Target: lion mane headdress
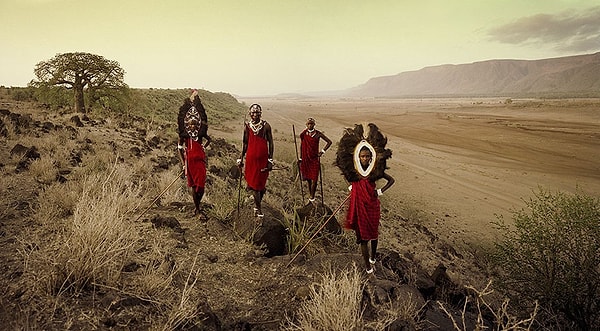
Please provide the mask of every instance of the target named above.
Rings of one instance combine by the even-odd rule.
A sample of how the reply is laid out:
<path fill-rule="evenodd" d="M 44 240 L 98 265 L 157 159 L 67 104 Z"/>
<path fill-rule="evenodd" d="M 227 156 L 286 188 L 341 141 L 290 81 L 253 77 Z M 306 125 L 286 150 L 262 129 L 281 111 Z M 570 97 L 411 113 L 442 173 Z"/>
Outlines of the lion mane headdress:
<path fill-rule="evenodd" d="M 373 182 L 383 177 L 384 172 L 387 168 L 387 159 L 391 158 L 392 152 L 390 149 L 386 149 L 387 139 L 379 130 L 375 124 L 370 123 L 366 125 L 369 131 L 365 132 L 362 124 L 355 124 L 354 128 L 346 128 L 343 135 L 338 144 L 335 164 L 342 172 L 345 178 L 349 182 L 355 182 L 363 178 L 367 178 Z M 359 156 L 360 150 L 364 147 L 368 148 L 371 152 L 372 156 L 372 162 L 366 170 L 361 168 Z"/>

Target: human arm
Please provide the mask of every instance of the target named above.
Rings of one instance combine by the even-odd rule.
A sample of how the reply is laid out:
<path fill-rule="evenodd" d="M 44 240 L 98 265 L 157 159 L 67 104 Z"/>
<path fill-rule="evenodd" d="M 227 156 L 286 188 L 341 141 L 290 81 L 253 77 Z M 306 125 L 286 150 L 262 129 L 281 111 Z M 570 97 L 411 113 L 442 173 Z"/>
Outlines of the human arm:
<path fill-rule="evenodd" d="M 383 179 L 387 180 L 386 181 L 386 184 L 381 188 L 376 190 L 378 195 L 382 195 L 383 193 L 384 192 L 392 186 L 395 182 L 394 178 L 392 177 L 388 174 L 384 172 L 383 175 Z"/>
<path fill-rule="evenodd" d="M 179 137 L 178 140 L 178 147 L 177 145 L 178 151 L 178 155 L 181 162 L 183 171 L 185 171 L 185 139 L 181 137 Z"/>
<path fill-rule="evenodd" d="M 298 156 L 298 146 L 296 146 L 296 152 L 297 162 L 299 166 L 301 162 L 303 157 L 303 150 L 302 148 L 303 142 L 305 135 L 306 130 L 304 130 L 299 134 L 300 146 L 300 153 Z M 294 137 L 295 140 L 294 141 L 296 144 L 296 138 Z"/>
<path fill-rule="evenodd" d="M 205 148 L 207 148 L 210 144 L 212 140 L 211 139 L 209 135 L 207 133 L 204 137 L 206 140 L 205 144 L 202 146 Z"/>
<path fill-rule="evenodd" d="M 273 166 L 273 162 L 274 148 L 272 130 L 270 124 L 265 121 L 264 127 L 265 131 L 265 139 L 267 140 L 268 146 L 268 158 L 267 169 L 268 171 L 272 170 Z"/>
<path fill-rule="evenodd" d="M 319 157 L 320 157 L 329 149 L 332 144 L 332 142 L 324 133 L 320 132 L 319 131 L 320 138 L 324 140 L 326 143 L 325 147 L 319 152 Z"/>

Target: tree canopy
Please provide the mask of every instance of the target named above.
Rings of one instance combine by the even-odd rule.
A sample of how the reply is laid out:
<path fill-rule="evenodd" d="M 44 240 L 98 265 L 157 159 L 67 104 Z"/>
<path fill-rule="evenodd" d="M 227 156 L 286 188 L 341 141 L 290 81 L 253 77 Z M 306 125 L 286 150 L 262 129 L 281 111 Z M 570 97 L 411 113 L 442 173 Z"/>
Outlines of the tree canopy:
<path fill-rule="evenodd" d="M 74 102 L 76 111 L 81 112 L 86 112 L 85 104 L 84 93 L 89 93 L 89 95 L 95 98 L 109 90 L 128 88 L 123 79 L 125 72 L 117 61 L 107 59 L 102 56 L 83 52 L 68 53 L 58 54 L 54 57 L 46 61 L 41 61 L 35 66 L 34 73 L 39 81 L 32 81 L 32 85 L 47 87 L 59 86 L 74 90 Z"/>

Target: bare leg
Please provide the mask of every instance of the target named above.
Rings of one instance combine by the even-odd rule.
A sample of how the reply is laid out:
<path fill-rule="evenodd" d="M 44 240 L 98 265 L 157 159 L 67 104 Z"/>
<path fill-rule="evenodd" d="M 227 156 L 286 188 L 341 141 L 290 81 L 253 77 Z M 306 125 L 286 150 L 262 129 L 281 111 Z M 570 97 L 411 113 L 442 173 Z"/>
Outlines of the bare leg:
<path fill-rule="evenodd" d="M 369 261 L 369 256 L 368 241 L 361 241 L 360 243 L 360 247 L 361 253 L 363 257 L 367 271 L 372 269 L 371 265 Z"/>
<path fill-rule="evenodd" d="M 375 240 L 371 240 L 371 257 L 372 261 L 376 261 L 376 255 L 378 243 L 378 241 L 376 238 Z"/>
<path fill-rule="evenodd" d="M 194 202 L 195 208 L 195 213 L 197 216 L 200 212 L 200 203 L 204 193 L 204 188 L 192 188 L 193 190 L 192 194 Z"/>
<path fill-rule="evenodd" d="M 317 186 L 317 181 L 313 181 L 311 180 L 307 183 L 309 183 L 309 190 L 311 199 L 315 199 L 316 190 Z"/>
<path fill-rule="evenodd" d="M 256 216 L 261 215 L 262 215 L 262 211 L 261 204 L 262 198 L 264 194 L 259 191 L 256 191 L 252 190 L 255 206 Z"/>

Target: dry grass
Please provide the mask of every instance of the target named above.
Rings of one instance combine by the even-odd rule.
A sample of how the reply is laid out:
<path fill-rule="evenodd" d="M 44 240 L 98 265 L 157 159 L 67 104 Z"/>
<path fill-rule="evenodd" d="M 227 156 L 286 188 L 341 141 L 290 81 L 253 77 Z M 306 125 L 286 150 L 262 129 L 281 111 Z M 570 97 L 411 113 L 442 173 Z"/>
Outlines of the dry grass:
<path fill-rule="evenodd" d="M 465 300 L 460 321 L 456 321 L 452 314 L 446 308 L 442 302 L 437 302 L 439 306 L 451 320 L 456 331 L 467 331 L 467 327 L 465 321 L 465 316 L 470 299 L 475 302 L 478 314 L 476 323 L 475 330 L 482 330 L 489 329 L 483 317 L 484 311 L 491 314 L 494 319 L 494 323 L 493 330 L 498 331 L 516 330 L 515 331 L 529 330 L 533 327 L 539 307 L 536 301 L 534 309 L 528 318 L 524 319 L 520 319 L 509 311 L 509 300 L 505 299 L 499 307 L 495 308 L 486 301 L 486 297 L 490 295 L 494 292 L 491 288 L 491 280 L 483 290 L 478 290 L 472 286 L 466 286 L 474 295 L 474 300 L 469 297 Z"/>
<path fill-rule="evenodd" d="M 39 183 L 48 185 L 57 180 L 58 173 L 58 169 L 55 165 L 54 159 L 52 158 L 43 156 L 39 159 L 33 160 L 29 166 L 29 172 L 32 177 L 36 179 Z"/>
<path fill-rule="evenodd" d="M 175 202 L 185 201 L 191 198 L 188 193 L 186 180 L 180 178 L 181 170 L 179 167 L 172 167 L 169 171 L 165 171 L 154 174 L 148 181 L 147 185 L 148 187 L 148 195 L 156 197 L 162 193 L 160 197 L 160 201 L 162 205 L 168 205 Z"/>
<path fill-rule="evenodd" d="M 199 308 L 201 305 L 202 297 L 197 292 L 195 287 L 200 277 L 200 268 L 197 264 L 200 251 L 199 249 L 195 257 L 180 294 L 174 304 L 172 304 L 168 310 L 166 321 L 159 329 L 162 330 L 176 330 L 181 328 L 200 314 Z"/>
<path fill-rule="evenodd" d="M 0 220 L 10 217 L 16 212 L 16 200 L 14 195 L 16 189 L 21 188 L 21 184 L 18 179 L 14 176 L 4 176 L 4 175 L 0 177 L 0 195 L 3 197 L 0 201 Z"/>
<path fill-rule="evenodd" d="M 137 295 L 147 299 L 152 298 L 159 301 L 164 298 L 169 298 L 173 296 L 174 289 L 172 283 L 176 273 L 176 269 L 172 265 L 172 261 L 165 248 L 160 247 L 160 241 L 155 238 L 138 280 L 134 284 L 135 286 L 134 291 Z"/>
<path fill-rule="evenodd" d="M 310 287 L 311 299 L 302 303 L 298 310 L 296 321 L 292 321 L 288 318 L 289 325 L 284 328 L 288 330 L 314 331 L 318 330 L 329 331 L 356 330 L 362 328 L 362 316 L 361 303 L 362 295 L 365 283 L 355 264 L 351 269 L 337 273 L 331 270 L 323 273 L 321 282 Z"/>
<path fill-rule="evenodd" d="M 399 321 L 405 322 L 407 326 L 410 326 L 417 330 L 421 327 L 421 323 L 419 321 L 419 315 L 425 306 L 419 306 L 414 298 L 411 292 L 407 296 L 394 302 L 395 301 L 388 301 L 382 305 L 378 311 L 378 318 L 374 321 L 366 323 L 369 330 L 380 331 L 389 330 L 389 326 L 394 322 Z"/>
<path fill-rule="evenodd" d="M 56 251 L 50 254 L 55 270 L 51 277 L 49 286 L 55 293 L 72 292 L 76 293 L 94 284 L 114 285 L 120 277 L 122 266 L 132 252 L 137 238 L 135 228 L 127 218 L 127 212 L 132 210 L 140 194 L 139 187 L 131 183 L 127 167 L 117 165 L 113 165 L 108 172 L 103 172 L 87 177 L 83 183 L 82 191 L 74 211 L 73 219 L 62 244 L 55 247 Z"/>
<path fill-rule="evenodd" d="M 204 201 L 212 205 L 212 207 L 208 212 L 210 217 L 213 217 L 217 219 L 224 220 L 230 219 L 231 213 L 237 210 L 238 198 L 238 191 L 237 183 L 234 185 L 230 180 L 217 177 L 212 177 L 212 184 L 207 189 L 204 197 Z"/>
<path fill-rule="evenodd" d="M 52 227 L 56 224 L 64 224 L 63 219 L 74 214 L 81 189 L 81 185 L 72 181 L 63 184 L 57 183 L 44 187 L 39 193 L 38 203 L 32 216 L 33 220 L 42 225 Z"/>

